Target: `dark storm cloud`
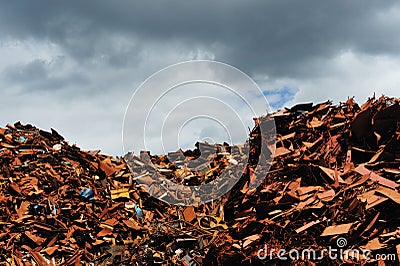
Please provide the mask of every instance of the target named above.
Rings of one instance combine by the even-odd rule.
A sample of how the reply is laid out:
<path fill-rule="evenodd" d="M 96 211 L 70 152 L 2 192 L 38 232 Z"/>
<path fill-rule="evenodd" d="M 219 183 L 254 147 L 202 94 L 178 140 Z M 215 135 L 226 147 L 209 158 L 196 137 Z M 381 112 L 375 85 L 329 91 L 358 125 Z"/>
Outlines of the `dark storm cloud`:
<path fill-rule="evenodd" d="M 318 60 L 329 58 L 345 50 L 352 50 L 370 54 L 396 54 L 400 52 L 400 34 L 396 20 L 398 16 L 393 10 L 397 1 L 237 1 L 224 1 L 84 1 L 80 2 L 70 1 L 57 2 L 51 1 L 27 1 L 23 2 L 7 1 L 1 9 L 1 27 L 3 34 L 19 38 L 32 38 L 45 39 L 58 44 L 77 60 L 84 62 L 89 59 L 101 55 L 105 56 L 109 64 L 115 66 L 125 66 L 136 61 L 127 62 L 126 58 L 139 58 L 138 52 L 149 42 L 159 42 L 160 46 L 175 41 L 185 47 L 197 47 L 216 51 L 216 59 L 236 65 L 252 73 L 265 72 L 274 77 L 288 76 L 293 77 L 302 77 L 323 71 L 323 67 L 318 66 Z M 116 33 L 129 38 L 135 43 L 126 42 L 122 47 L 115 47 L 115 39 L 107 37 Z"/>

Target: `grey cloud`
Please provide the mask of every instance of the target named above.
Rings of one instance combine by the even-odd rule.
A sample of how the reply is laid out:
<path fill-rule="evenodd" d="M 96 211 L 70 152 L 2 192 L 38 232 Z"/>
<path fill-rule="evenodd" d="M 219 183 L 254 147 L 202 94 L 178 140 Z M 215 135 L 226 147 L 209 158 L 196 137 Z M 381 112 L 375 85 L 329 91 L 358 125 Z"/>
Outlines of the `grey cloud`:
<path fill-rule="evenodd" d="M 8 85 L 12 86 L 15 84 L 22 86 L 21 90 L 27 92 L 41 90 L 57 90 L 62 89 L 68 86 L 78 86 L 88 84 L 88 81 L 86 77 L 80 73 L 75 72 L 52 76 L 50 72 L 61 72 L 63 66 L 56 64 L 54 67 L 50 62 L 46 62 L 43 60 L 37 59 L 25 64 L 17 64 L 9 67 L 2 72 L 0 77 L 5 80 Z M 56 68 L 60 67 L 60 69 Z"/>
<path fill-rule="evenodd" d="M 10 81 L 26 82 L 30 82 L 45 79 L 47 78 L 47 74 L 46 63 L 42 60 L 34 60 L 25 65 L 19 64 L 8 68 L 1 74 L 5 77 L 4 78 Z"/>
<path fill-rule="evenodd" d="M 115 66 L 127 64 L 125 58 L 130 57 L 141 48 L 127 45 L 120 49 L 112 49 L 114 43 L 113 34 L 118 33 L 130 38 L 145 46 L 147 42 L 158 41 L 160 46 L 172 41 L 177 41 L 185 47 L 198 47 L 218 50 L 216 59 L 239 66 L 251 72 L 267 72 L 272 76 L 301 76 L 313 74 L 321 69 L 311 67 L 317 58 L 331 58 L 343 49 L 356 50 L 366 53 L 388 54 L 400 52 L 400 36 L 396 21 L 399 11 L 399 4 L 395 1 L 334 1 L 324 2 L 316 1 L 208 1 L 195 2 L 167 1 L 154 2 L 110 1 L 61 2 L 43 1 L 41 5 L 32 1 L 23 3 L 8 2 L 2 10 L 3 31 L 18 37 L 46 38 L 60 45 L 79 61 L 102 54 L 108 54 L 109 63 Z"/>

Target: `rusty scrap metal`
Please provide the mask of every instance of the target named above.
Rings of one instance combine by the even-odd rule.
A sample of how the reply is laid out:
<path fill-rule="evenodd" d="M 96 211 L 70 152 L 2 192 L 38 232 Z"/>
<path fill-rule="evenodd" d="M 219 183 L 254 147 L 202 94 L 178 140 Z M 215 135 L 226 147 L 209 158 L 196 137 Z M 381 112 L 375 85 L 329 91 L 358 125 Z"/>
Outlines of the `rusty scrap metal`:
<path fill-rule="evenodd" d="M 97 151 L 85 151 L 69 143 L 56 131 L 47 132 L 18 122 L 0 129 L 0 265 L 196 265 L 273 264 L 282 263 L 275 251 L 310 248 L 319 251 L 331 246 L 336 248 L 338 238 L 345 238 L 347 247 L 354 249 L 369 249 L 376 253 L 397 255 L 393 261 L 385 261 L 386 265 L 398 265 L 400 245 L 400 99 L 384 97 L 372 98 L 360 107 L 351 99 L 335 105 L 331 102 L 299 104 L 256 119 L 248 142 L 243 145 L 197 143 L 194 150 L 172 152 L 166 155 L 152 155 L 146 151 L 137 156 L 130 153 L 123 158 L 104 155 Z M 234 159 L 231 155 L 233 150 L 240 154 L 250 152 L 248 164 L 234 188 L 218 200 L 195 206 L 174 206 L 148 195 L 148 189 L 154 189 L 155 175 L 160 175 L 173 182 L 187 186 L 208 183 L 218 178 Z M 266 120 L 275 119 L 277 136 L 275 154 L 270 171 L 266 172 L 266 155 L 260 152 L 262 143 L 269 140 L 261 136 L 260 129 Z M 368 262 L 358 257 L 338 258 L 334 261 L 325 256 L 322 260 L 290 260 L 285 263 L 304 265 L 334 265 L 340 263 L 362 264 Z M 158 198 L 169 197 L 179 200 L 189 196 L 184 190 L 166 195 L 158 195 Z M 263 260 L 256 254 L 267 245 L 274 252 Z M 262 184 L 256 188 L 251 187 L 255 178 L 263 178 Z M 371 259 L 368 263 L 379 263 Z M 140 177 L 141 184 L 135 182 Z"/>

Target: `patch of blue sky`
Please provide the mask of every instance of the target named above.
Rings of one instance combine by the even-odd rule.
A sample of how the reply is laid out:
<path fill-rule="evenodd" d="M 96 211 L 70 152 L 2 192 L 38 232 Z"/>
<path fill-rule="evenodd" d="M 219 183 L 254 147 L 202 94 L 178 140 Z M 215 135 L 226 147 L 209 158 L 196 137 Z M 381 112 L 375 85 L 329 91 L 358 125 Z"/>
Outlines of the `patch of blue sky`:
<path fill-rule="evenodd" d="M 270 90 L 265 90 L 264 89 L 263 94 L 267 99 L 269 103 L 271 108 L 274 110 L 282 109 L 283 108 L 285 103 L 294 99 L 295 94 L 300 90 L 297 88 L 286 86 L 284 86 L 281 88 Z"/>

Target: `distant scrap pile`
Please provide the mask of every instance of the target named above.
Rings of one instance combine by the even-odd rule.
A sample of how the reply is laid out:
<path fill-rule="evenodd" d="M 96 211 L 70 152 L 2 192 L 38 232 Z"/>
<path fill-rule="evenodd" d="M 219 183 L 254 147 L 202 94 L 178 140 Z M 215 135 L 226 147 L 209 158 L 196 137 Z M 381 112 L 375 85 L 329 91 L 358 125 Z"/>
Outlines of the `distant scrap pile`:
<path fill-rule="evenodd" d="M 337 105 L 327 102 L 319 104 L 301 104 L 258 119 L 246 144 L 233 146 L 198 143 L 196 150 L 180 151 L 166 155 L 151 155 L 145 151 L 139 157 L 129 153 L 124 159 L 103 155 L 96 151 L 84 151 L 66 142 L 56 131 L 46 132 L 29 125 L 14 124 L 0 130 L 0 265 L 139 265 L 160 264 L 201 265 L 266 264 L 271 263 L 336 265 L 340 263 L 378 263 L 377 254 L 386 254 L 388 259 L 379 265 L 398 265 L 400 260 L 400 99 L 383 97 L 378 99 L 372 98 L 360 107 L 351 99 Z M 216 180 L 235 158 L 232 154 L 232 148 L 239 154 L 250 154 L 249 163 L 234 188 L 217 200 L 196 206 L 174 206 L 148 195 L 153 182 L 152 175 L 156 174 L 186 186 L 203 184 Z M 269 164 L 260 149 L 265 138 L 259 129 L 271 117 L 275 120 L 277 136 L 274 158 L 267 173 L 255 167 Z M 354 253 L 330 258 L 326 252 L 320 259 L 321 251 L 329 247 L 346 250 L 372 251 L 367 259 Z M 291 250 L 300 252 L 305 249 L 316 250 L 317 257 L 297 257 Z M 263 181 L 259 187 L 251 188 L 254 177 L 262 175 Z M 186 196 L 178 191 L 171 196 L 177 200 Z M 144 177 L 148 184 L 138 184 L 136 180 Z M 216 158 L 209 163 L 205 159 L 214 154 Z"/>

